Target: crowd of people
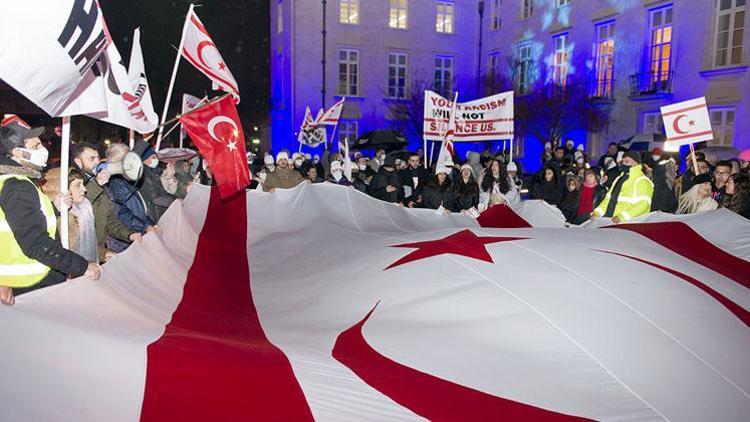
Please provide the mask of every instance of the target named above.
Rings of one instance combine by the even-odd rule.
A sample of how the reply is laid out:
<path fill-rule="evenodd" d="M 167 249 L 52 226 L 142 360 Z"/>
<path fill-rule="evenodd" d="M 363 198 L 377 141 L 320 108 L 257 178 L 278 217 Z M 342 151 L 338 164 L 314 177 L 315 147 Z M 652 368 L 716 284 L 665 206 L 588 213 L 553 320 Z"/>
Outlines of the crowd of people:
<path fill-rule="evenodd" d="M 390 154 L 378 148 L 372 157 L 354 149 L 348 157 L 328 149 L 321 156 L 280 151 L 275 155 L 254 156 L 248 153 L 248 165 L 253 177 L 249 188 L 272 192 L 306 183 L 330 183 L 350 187 L 380 200 L 411 208 L 433 209 L 436 214 L 461 213 L 475 217 L 491 207 L 501 205 L 513 206 L 525 199 L 539 199 L 559 208 L 569 224 L 581 224 L 595 218 L 609 218 L 615 223 L 624 222 L 653 211 L 687 214 L 723 207 L 750 219 L 750 180 L 748 162 L 737 160 L 710 162 L 699 151 L 693 162 L 698 164 L 679 175 L 677 162 L 656 148 L 646 154 L 623 150 L 614 142 L 596 163 L 570 140 L 563 145 L 545 145 L 542 169 L 524 180 L 517 164 L 502 153 L 469 152 L 463 161 L 456 156 L 425 169 L 422 152 Z M 49 154 L 39 138 L 43 129 L 30 127 L 20 119 L 10 119 L 0 127 L 0 303 L 12 306 L 17 295 L 83 275 L 98 280 L 102 265 L 150 232 L 160 232 L 157 222 L 173 201 L 184 198 L 194 183 L 214 185 L 210 166 L 198 156 L 165 161 L 144 139 L 136 142 L 132 150 L 125 144 L 99 145 L 76 143 L 69 171 L 62 175 L 60 168 L 46 169 Z M 134 153 L 142 163 L 142 172 L 134 181 L 122 172 L 109 171 Z M 60 239 L 60 212 L 68 209 L 68 248 L 64 248 Z M 67 194 L 60 193 L 60 179 L 67 182 Z"/>

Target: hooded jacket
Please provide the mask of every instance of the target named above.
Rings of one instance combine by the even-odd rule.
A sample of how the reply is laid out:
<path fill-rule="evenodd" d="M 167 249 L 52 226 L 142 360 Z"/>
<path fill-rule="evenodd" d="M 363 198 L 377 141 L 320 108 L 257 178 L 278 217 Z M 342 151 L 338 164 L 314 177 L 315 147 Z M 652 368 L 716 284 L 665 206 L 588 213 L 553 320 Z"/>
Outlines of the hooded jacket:
<path fill-rule="evenodd" d="M 632 167 L 626 172 L 621 174 L 613 181 L 612 186 L 607 193 L 604 199 L 594 211 L 594 215 L 598 217 L 616 217 L 622 221 L 628 221 L 639 216 L 650 212 L 654 190 L 654 185 L 648 177 L 644 175 L 642 165 L 637 165 Z"/>

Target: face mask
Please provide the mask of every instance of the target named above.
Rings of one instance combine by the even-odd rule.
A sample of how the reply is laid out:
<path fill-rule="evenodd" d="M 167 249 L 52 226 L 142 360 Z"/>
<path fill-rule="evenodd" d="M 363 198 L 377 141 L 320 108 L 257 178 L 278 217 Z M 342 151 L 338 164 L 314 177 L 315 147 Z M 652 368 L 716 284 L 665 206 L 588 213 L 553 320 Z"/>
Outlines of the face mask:
<path fill-rule="evenodd" d="M 446 168 L 445 171 L 446 175 L 450 176 L 452 172 L 453 169 L 451 168 Z"/>
<path fill-rule="evenodd" d="M 361 165 L 358 165 L 359 170 L 361 171 L 365 171 L 367 166 L 363 164 L 359 164 Z"/>
<path fill-rule="evenodd" d="M 382 162 L 384 161 L 386 157 L 385 154 L 381 154 L 379 155 L 378 156 L 378 160 Z"/>
<path fill-rule="evenodd" d="M 157 160 L 152 160 L 148 163 L 143 163 L 148 167 L 154 169 L 158 167 L 159 163 L 159 161 Z"/>
<path fill-rule="evenodd" d="M 295 160 L 294 163 L 296 167 L 301 167 L 301 166 L 303 162 L 302 160 Z"/>
<path fill-rule="evenodd" d="M 39 147 L 38 149 L 32 150 L 24 148 L 21 148 L 22 151 L 29 154 L 29 159 L 22 159 L 25 161 L 30 163 L 35 166 L 43 168 L 46 167 L 49 154 L 47 149 L 43 147 Z"/>
<path fill-rule="evenodd" d="M 618 167 L 621 172 L 624 173 L 628 173 L 630 169 L 630 167 L 622 164 L 621 163 Z"/>
<path fill-rule="evenodd" d="M 652 155 L 652 158 L 654 162 L 658 162 L 660 160 L 661 156 L 659 155 Z"/>
<path fill-rule="evenodd" d="M 315 164 L 318 164 L 319 163 L 319 159 L 318 158 L 314 158 L 312 162 Z"/>

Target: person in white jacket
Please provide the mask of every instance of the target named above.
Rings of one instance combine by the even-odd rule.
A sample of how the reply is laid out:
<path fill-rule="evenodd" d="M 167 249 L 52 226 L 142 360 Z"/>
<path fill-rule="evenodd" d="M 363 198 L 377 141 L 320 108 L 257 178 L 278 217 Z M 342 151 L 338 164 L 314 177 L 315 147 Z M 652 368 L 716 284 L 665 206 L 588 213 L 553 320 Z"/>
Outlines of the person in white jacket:
<path fill-rule="evenodd" d="M 520 194 L 514 182 L 508 174 L 506 166 L 498 160 L 493 159 L 489 163 L 488 168 L 485 170 L 480 183 L 480 212 L 492 206 L 502 204 L 512 206 L 520 201 Z"/>

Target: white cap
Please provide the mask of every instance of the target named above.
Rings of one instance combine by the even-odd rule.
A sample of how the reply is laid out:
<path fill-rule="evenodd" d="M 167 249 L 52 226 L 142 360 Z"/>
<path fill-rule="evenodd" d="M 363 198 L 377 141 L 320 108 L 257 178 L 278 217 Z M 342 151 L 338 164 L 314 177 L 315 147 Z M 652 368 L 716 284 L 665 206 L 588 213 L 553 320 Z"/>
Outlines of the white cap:
<path fill-rule="evenodd" d="M 518 171 L 516 163 L 511 161 L 507 166 L 507 171 L 510 172 L 516 172 Z"/>
<path fill-rule="evenodd" d="M 288 161 L 289 160 L 289 156 L 287 152 L 283 151 L 281 152 L 279 152 L 276 157 L 276 161 L 277 163 L 283 159 Z"/>
<path fill-rule="evenodd" d="M 270 165 L 274 164 L 274 160 L 273 156 L 269 155 L 265 155 L 264 160 L 264 164 L 269 165 Z"/>
<path fill-rule="evenodd" d="M 306 160 L 310 160 L 312 158 L 310 154 L 309 153 L 305 153 L 307 154 L 304 154 L 304 156 Z"/>
<path fill-rule="evenodd" d="M 341 170 L 341 162 L 337 160 L 334 161 L 330 163 L 330 170 L 332 171 L 337 170 Z"/>
<path fill-rule="evenodd" d="M 436 166 L 436 174 L 439 173 L 448 173 L 446 169 L 451 168 L 455 165 L 454 164 L 451 160 L 448 160 L 443 163 Z"/>
<path fill-rule="evenodd" d="M 619 151 L 616 156 L 616 162 L 619 163 L 623 158 L 625 153 L 623 151 Z"/>
<path fill-rule="evenodd" d="M 471 171 L 473 171 L 472 167 L 468 164 L 463 164 L 460 169 L 461 173 L 464 169 L 467 169 Z"/>
<path fill-rule="evenodd" d="M 584 151 L 584 146 L 583 144 L 579 144 L 577 147 L 577 150 L 580 151 Z"/>

